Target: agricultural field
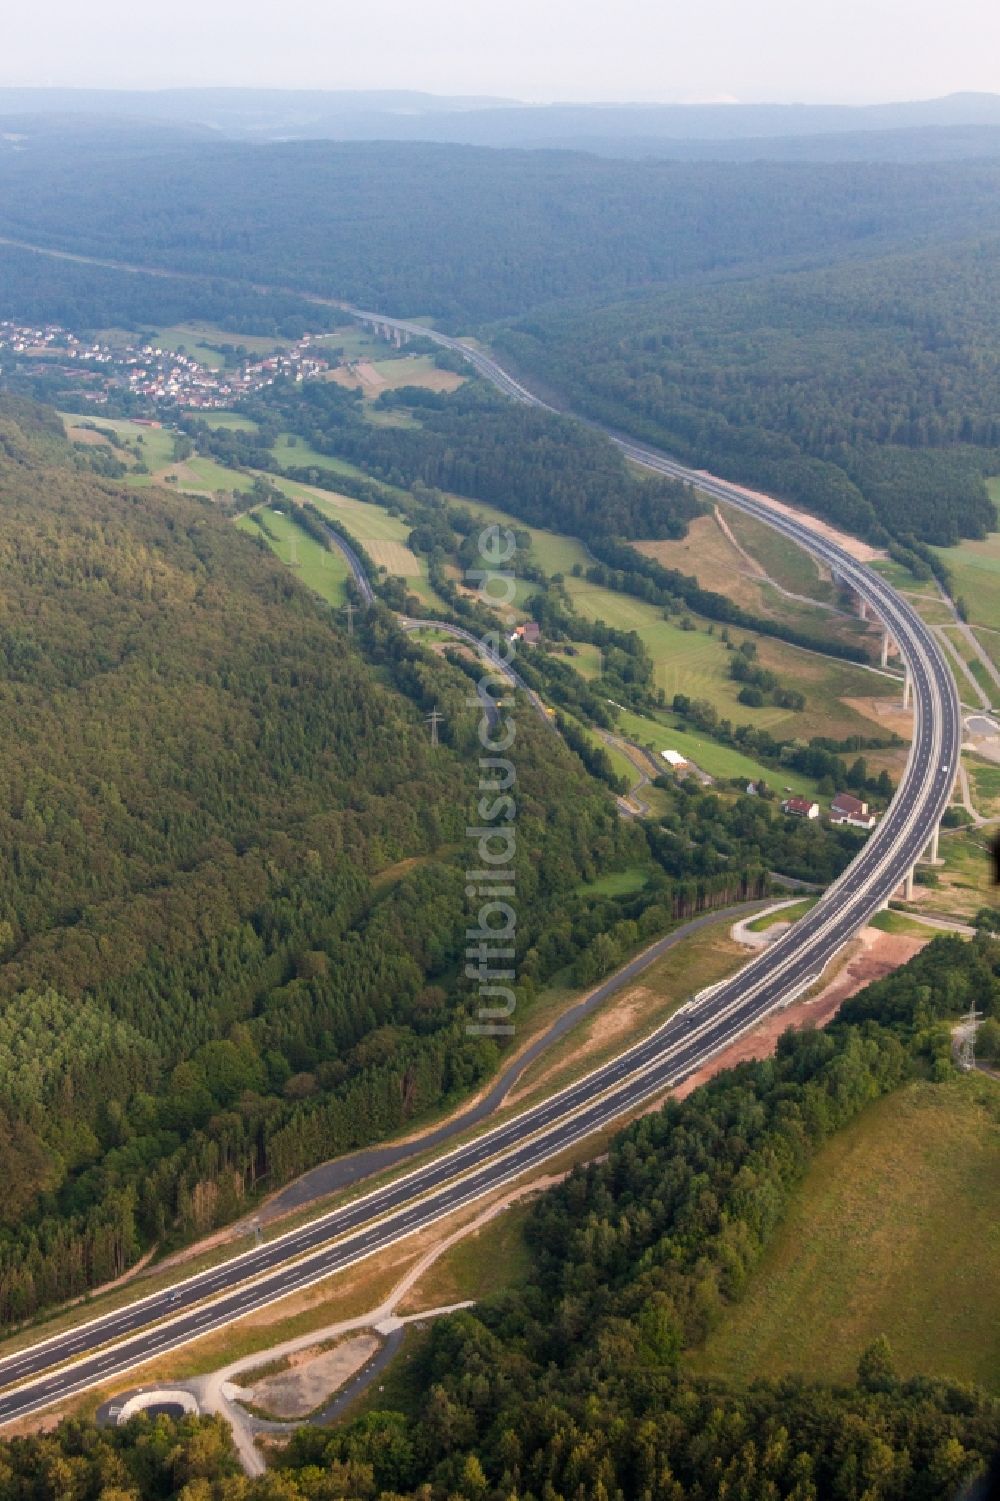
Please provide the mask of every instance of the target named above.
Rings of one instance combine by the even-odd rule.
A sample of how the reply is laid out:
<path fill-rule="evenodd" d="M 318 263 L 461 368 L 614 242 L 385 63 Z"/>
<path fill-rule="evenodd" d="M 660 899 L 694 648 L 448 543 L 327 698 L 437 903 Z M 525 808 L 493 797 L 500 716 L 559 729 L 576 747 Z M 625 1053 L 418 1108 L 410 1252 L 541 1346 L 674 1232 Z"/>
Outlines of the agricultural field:
<path fill-rule="evenodd" d="M 428 581 L 426 563 L 407 546 L 411 528 L 408 522 L 391 514 L 382 507 L 322 489 L 284 480 L 276 480 L 277 487 L 292 498 L 302 502 L 307 501 L 335 521 L 340 520 L 351 536 L 362 545 L 376 567 L 384 567 L 387 573 L 404 578 L 410 590 L 428 607 L 443 604 Z"/>
<path fill-rule="evenodd" d="M 772 669 L 784 685 L 802 690 L 807 700 L 805 712 L 796 713 L 771 705 L 753 709 L 738 702 L 739 685 L 729 677 L 729 655 L 718 628 L 711 633 L 707 622 L 698 621 L 696 630 L 686 630 L 664 618 L 656 606 L 569 576 L 565 583 L 577 611 L 588 619 L 639 632 L 655 662 L 655 686 L 663 690 L 668 703 L 677 692 L 712 703 L 721 717 L 765 728 L 775 735 L 808 738 L 814 735 L 870 734 L 885 730 L 877 711 L 878 701 L 890 702 L 900 694 L 897 685 L 890 680 L 849 663 L 827 659 L 770 638 L 743 631 L 732 632 L 737 642 L 747 637 L 757 641 L 759 665 Z M 857 703 L 863 704 L 869 712 L 860 712 Z"/>
<path fill-rule="evenodd" d="M 278 487 L 297 500 L 310 502 L 334 520 L 340 519 L 354 537 L 368 549 L 373 543 L 386 542 L 405 547 L 412 529 L 407 521 L 391 514 L 383 507 L 320 488 L 289 481 L 277 481 Z"/>
<path fill-rule="evenodd" d="M 404 386 L 418 386 L 433 391 L 452 392 L 465 383 L 466 377 L 458 373 L 438 368 L 432 355 L 408 355 L 404 353 L 395 358 L 383 358 L 372 361 L 373 367 L 385 384 L 386 388 L 394 389 Z"/>
<path fill-rule="evenodd" d="M 348 362 L 339 365 L 329 373 L 327 378 L 346 388 L 359 390 L 368 401 L 375 400 L 383 391 L 408 386 L 414 386 L 437 392 L 452 392 L 464 384 L 467 377 L 459 373 L 439 368 L 432 354 L 389 353 L 384 343 L 367 354 L 347 355 Z"/>
<path fill-rule="evenodd" d="M 348 565 L 339 550 L 328 551 L 286 513 L 268 507 L 259 513 L 264 524 L 263 529 L 250 513 L 238 518 L 236 525 L 249 535 L 265 538 L 279 559 L 294 572 L 301 581 L 332 605 L 339 606 L 346 600 L 345 584 L 349 574 Z"/>
<path fill-rule="evenodd" d="M 791 1208 L 740 1304 L 731 1309 L 691 1362 L 698 1373 L 744 1382 L 799 1372 L 814 1380 L 850 1381 L 862 1351 L 881 1334 L 888 1338 L 901 1375 L 930 1375 L 978 1383 L 1000 1393 L 1000 1083 L 980 1074 L 936 1084 L 913 1083 L 877 1102 L 824 1147 L 793 1197 Z"/>

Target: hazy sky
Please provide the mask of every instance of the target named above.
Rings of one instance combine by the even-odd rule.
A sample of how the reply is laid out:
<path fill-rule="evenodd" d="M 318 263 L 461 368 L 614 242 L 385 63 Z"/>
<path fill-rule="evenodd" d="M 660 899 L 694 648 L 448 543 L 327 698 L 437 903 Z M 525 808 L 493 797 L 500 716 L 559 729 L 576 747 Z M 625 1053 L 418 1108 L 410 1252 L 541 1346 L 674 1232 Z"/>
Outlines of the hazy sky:
<path fill-rule="evenodd" d="M 491 93 L 533 99 L 759 100 L 862 101 L 927 97 L 959 90 L 1000 90 L 1000 7 L 995 0 L 698 0 L 160 0 L 33 0 L 5 6 L 0 42 L 0 83 L 132 87 L 210 84 L 344 88 L 418 88 L 440 93 Z"/>

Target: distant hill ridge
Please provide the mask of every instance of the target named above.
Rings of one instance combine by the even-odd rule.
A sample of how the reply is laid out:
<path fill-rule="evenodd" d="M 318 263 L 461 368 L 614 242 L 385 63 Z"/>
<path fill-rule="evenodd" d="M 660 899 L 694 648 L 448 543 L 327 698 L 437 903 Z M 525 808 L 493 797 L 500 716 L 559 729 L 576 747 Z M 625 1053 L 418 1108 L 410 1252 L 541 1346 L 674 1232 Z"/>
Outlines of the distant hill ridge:
<path fill-rule="evenodd" d="M 557 147 L 590 150 L 606 155 L 652 155 L 694 159 L 745 159 L 749 156 L 833 159 L 839 141 L 842 159 L 920 159 L 996 153 L 1000 121 L 1000 94 L 958 93 L 934 99 L 865 105 L 754 103 L 714 104 L 602 103 L 529 104 L 481 96 L 442 96 L 403 90 L 341 91 L 228 88 L 167 89 L 157 91 L 20 88 L 0 88 L 0 116 L 59 116 L 118 118 L 206 129 L 237 139 L 405 140 L 493 146 Z"/>

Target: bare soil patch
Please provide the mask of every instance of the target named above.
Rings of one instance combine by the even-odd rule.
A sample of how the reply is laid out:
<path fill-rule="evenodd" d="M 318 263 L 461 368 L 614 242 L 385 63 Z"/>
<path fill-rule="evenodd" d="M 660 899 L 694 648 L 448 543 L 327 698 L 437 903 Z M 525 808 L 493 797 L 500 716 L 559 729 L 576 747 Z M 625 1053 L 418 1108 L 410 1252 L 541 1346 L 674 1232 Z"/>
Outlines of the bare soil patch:
<path fill-rule="evenodd" d="M 365 1332 L 336 1345 L 333 1349 L 325 1351 L 314 1348 L 297 1352 L 288 1357 L 288 1370 L 268 1377 L 249 1388 L 253 1405 L 280 1419 L 306 1417 L 342 1386 L 371 1359 L 380 1347 L 380 1341 L 373 1333 Z"/>

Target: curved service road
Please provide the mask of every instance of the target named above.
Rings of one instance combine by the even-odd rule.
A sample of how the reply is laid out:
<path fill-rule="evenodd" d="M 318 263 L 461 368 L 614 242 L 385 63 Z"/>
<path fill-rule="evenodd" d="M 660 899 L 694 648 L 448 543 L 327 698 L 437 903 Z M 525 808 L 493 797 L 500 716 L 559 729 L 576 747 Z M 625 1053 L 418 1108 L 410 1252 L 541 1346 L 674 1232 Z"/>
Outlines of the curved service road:
<path fill-rule="evenodd" d="M 653 471 L 679 478 L 758 517 L 805 547 L 838 573 L 878 614 L 898 644 L 912 677 L 915 711 L 914 736 L 906 771 L 888 812 L 853 863 L 799 922 L 734 977 L 693 998 L 653 1034 L 558 1093 L 424 1165 L 297 1229 L 177 1284 L 0 1360 L 0 1424 L 102 1383 L 363 1259 L 500 1187 L 663 1093 L 775 1009 L 787 1004 L 817 979 L 830 960 L 885 902 L 919 859 L 949 799 L 958 759 L 961 730 L 955 684 L 935 639 L 919 617 L 880 577 L 794 517 L 776 512 L 722 481 L 686 469 L 665 455 L 615 434 L 609 434 L 631 460 Z M 515 400 L 545 405 L 487 356 L 425 328 L 371 314 L 357 316 L 429 338 L 460 352 L 482 374 Z"/>

